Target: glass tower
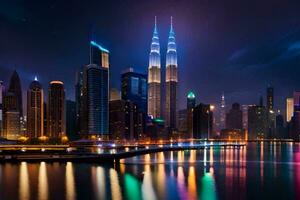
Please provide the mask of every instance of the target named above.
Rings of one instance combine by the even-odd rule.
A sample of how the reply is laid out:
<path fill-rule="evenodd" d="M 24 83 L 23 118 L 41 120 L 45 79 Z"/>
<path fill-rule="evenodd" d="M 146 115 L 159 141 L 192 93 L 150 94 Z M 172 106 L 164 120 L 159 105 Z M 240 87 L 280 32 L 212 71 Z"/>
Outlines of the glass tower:
<path fill-rule="evenodd" d="M 172 20 L 172 16 L 171 19 L 171 25 L 169 34 L 167 50 L 166 59 L 166 120 L 166 126 L 172 129 L 176 129 L 177 111 L 177 105 L 178 83 L 177 62 L 177 53 L 176 48 L 175 33 L 173 27 Z"/>
<path fill-rule="evenodd" d="M 155 23 L 151 46 L 149 58 L 148 77 L 148 115 L 153 117 L 154 118 L 160 118 L 161 116 L 161 68 L 160 47 L 159 40 L 156 23 L 156 16 L 155 19 Z"/>
<path fill-rule="evenodd" d="M 91 40 L 90 45 L 90 64 L 84 67 L 83 76 L 83 97 L 81 113 L 81 133 L 86 135 L 103 136 L 105 137 L 108 136 L 108 122 L 109 92 L 109 51 L 105 49 L 95 42 Z"/>

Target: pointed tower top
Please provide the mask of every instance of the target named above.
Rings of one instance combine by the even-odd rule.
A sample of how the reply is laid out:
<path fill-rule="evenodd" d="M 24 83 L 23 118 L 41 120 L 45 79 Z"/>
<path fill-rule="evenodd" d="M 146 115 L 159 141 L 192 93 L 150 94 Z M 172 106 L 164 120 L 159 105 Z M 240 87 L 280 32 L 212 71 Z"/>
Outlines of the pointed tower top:
<path fill-rule="evenodd" d="M 36 75 L 34 78 L 34 81 L 38 81 L 38 79 Z"/>
<path fill-rule="evenodd" d="M 154 29 L 154 33 L 157 34 L 157 17 L 155 15 L 155 20 Z"/>
<path fill-rule="evenodd" d="M 174 32 L 173 27 L 173 17 L 171 15 L 171 19 L 170 17 L 171 21 L 170 32 Z"/>

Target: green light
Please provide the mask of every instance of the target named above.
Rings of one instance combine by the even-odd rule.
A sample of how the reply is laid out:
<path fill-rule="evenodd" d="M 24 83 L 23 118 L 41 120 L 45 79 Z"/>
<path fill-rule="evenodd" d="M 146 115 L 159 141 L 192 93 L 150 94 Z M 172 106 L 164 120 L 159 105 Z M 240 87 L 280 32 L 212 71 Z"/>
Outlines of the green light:
<path fill-rule="evenodd" d="M 125 174 L 124 178 L 125 182 L 125 192 L 127 199 L 132 199 L 137 200 L 142 199 L 141 190 L 141 185 L 139 181 L 133 176 L 129 174 Z"/>
<path fill-rule="evenodd" d="M 98 48 L 102 51 L 107 52 L 105 53 L 109 53 L 109 51 L 98 44 L 94 41 L 90 41 L 90 44 L 97 47 Z"/>
<path fill-rule="evenodd" d="M 164 123 L 164 120 L 160 118 L 156 118 L 152 120 L 154 121 L 152 122 L 159 123 Z"/>
<path fill-rule="evenodd" d="M 215 200 L 217 199 L 216 195 L 215 182 L 213 175 L 210 173 L 205 173 L 203 177 L 202 176 L 201 184 L 202 182 L 201 194 L 200 199 L 205 200 Z"/>
<path fill-rule="evenodd" d="M 187 96 L 187 98 L 192 99 L 194 99 L 195 98 L 195 94 L 191 91 L 190 91 Z"/>

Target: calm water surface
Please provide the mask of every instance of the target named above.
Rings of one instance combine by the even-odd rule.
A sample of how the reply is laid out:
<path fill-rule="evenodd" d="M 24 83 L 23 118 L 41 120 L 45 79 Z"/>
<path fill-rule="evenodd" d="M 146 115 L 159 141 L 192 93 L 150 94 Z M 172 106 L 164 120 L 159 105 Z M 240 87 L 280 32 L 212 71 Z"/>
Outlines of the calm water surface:
<path fill-rule="evenodd" d="M 179 151 L 150 154 L 122 160 L 120 164 L 113 166 L 105 165 L 74 163 L 55 163 L 13 163 L 0 164 L 0 199 L 22 200 L 33 199 L 41 200 L 60 199 L 72 200 L 77 199 L 128 199 L 132 200 L 141 199 L 207 199 L 211 200 L 216 199 L 300 199 L 300 144 L 284 143 L 253 143 L 239 149 L 210 148 L 202 150 Z"/>

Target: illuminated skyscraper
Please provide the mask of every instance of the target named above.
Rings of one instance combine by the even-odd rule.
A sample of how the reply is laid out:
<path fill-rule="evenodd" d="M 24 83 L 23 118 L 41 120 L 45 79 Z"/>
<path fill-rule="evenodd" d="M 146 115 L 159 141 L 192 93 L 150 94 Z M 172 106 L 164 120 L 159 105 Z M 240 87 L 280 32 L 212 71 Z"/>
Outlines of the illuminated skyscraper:
<path fill-rule="evenodd" d="M 90 64 L 85 66 L 83 72 L 83 97 L 81 105 L 81 129 L 80 133 L 89 136 L 102 136 L 106 138 L 108 137 L 109 130 L 108 129 L 109 124 L 108 119 L 109 115 L 108 111 L 109 103 L 109 51 L 105 49 L 92 40 L 90 43 Z"/>
<path fill-rule="evenodd" d="M 294 99 L 292 98 L 287 98 L 286 101 L 286 121 L 289 122 L 290 122 L 291 119 L 293 115 L 294 109 Z"/>
<path fill-rule="evenodd" d="M 22 97 L 22 93 L 21 82 L 18 74 L 16 70 L 15 70 L 12 75 L 10 80 L 10 84 L 9 87 L 8 92 L 14 93 L 17 99 L 17 110 L 19 111 L 20 115 L 20 117 L 23 117 L 23 112 Z"/>
<path fill-rule="evenodd" d="M 169 34 L 167 51 L 166 56 L 166 120 L 166 126 L 171 128 L 172 129 L 176 129 L 177 111 L 177 103 L 178 83 L 177 62 L 177 55 L 176 46 L 175 33 L 173 28 L 172 17 L 171 18 L 171 25 Z"/>
<path fill-rule="evenodd" d="M 33 82 L 31 82 L 30 86 L 27 92 L 27 136 L 31 138 L 36 138 L 44 135 L 44 105 L 43 107 L 44 100 L 44 96 L 42 87 L 40 83 L 39 83 L 36 78 Z"/>
<path fill-rule="evenodd" d="M 226 110 L 225 97 L 223 92 L 221 98 L 220 113 L 220 129 L 224 129 L 225 128 L 226 116 Z"/>
<path fill-rule="evenodd" d="M 267 102 L 266 106 L 267 104 L 267 109 L 269 112 L 274 110 L 274 88 L 270 86 L 268 87 L 267 88 Z"/>
<path fill-rule="evenodd" d="M 151 44 L 151 48 L 149 57 L 148 76 L 148 115 L 152 116 L 154 118 L 160 118 L 161 116 L 161 67 L 160 48 L 159 39 L 157 30 L 156 21 L 156 16 L 155 18 L 155 23 L 153 35 Z"/>
<path fill-rule="evenodd" d="M 192 91 L 190 91 L 187 96 L 187 112 L 186 116 L 187 116 L 186 122 L 187 126 L 187 137 L 189 138 L 193 138 L 193 110 L 196 104 L 196 100 L 195 95 Z"/>
<path fill-rule="evenodd" d="M 59 81 L 51 81 L 49 87 L 48 92 L 48 96 L 47 121 L 47 126 L 48 130 L 47 133 L 49 137 L 53 138 L 57 138 L 65 135 L 65 94 L 63 82 Z"/>

